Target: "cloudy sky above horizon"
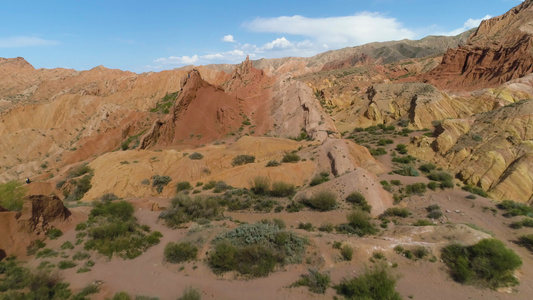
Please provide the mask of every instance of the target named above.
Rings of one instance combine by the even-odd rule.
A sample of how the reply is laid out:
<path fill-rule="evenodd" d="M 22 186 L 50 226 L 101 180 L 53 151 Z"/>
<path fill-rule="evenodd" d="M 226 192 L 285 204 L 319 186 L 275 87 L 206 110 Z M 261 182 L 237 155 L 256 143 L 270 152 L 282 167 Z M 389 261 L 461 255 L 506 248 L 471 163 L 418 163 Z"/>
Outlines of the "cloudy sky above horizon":
<path fill-rule="evenodd" d="M 68 1 L 64 0 L 43 1 L 39 0 L 8 0 L 0 10 L 0 57 L 23 57 L 36 68 L 52 68 L 59 67 L 87 70 L 99 65 L 136 72 L 157 71 L 176 68 L 186 65 L 200 65 L 216 63 L 238 63 L 248 55 L 252 59 L 294 56 L 311 56 L 325 51 L 360 45 L 371 42 L 407 39 L 419 39 L 429 35 L 456 35 L 478 26 L 481 20 L 502 14 L 523 1 L 519 0 L 479 0 L 435 2 L 414 0 L 375 0 L 357 1 L 341 0 L 319 1 L 312 0 L 282 1 L 277 0 L 249 2 L 239 1 L 219 1 L 121 0 Z"/>

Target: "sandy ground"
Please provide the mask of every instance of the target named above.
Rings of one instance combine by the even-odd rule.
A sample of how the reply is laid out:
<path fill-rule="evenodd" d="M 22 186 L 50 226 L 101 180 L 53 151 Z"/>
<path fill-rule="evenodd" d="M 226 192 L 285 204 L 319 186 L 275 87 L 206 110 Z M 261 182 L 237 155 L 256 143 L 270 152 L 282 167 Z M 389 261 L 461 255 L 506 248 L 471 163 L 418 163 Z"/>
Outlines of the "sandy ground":
<path fill-rule="evenodd" d="M 324 296 L 311 293 L 304 287 L 287 288 L 312 266 L 317 266 L 322 270 L 330 273 L 334 284 L 345 278 L 357 275 L 365 266 L 372 267 L 373 263 L 369 259 L 374 251 L 380 251 L 385 254 L 387 264 L 397 263 L 398 267 L 389 269 L 398 277 L 397 289 L 404 298 L 423 299 L 530 299 L 533 294 L 533 254 L 513 243 L 517 236 L 526 232 L 510 229 L 507 225 L 513 221 L 482 207 L 495 207 L 490 200 L 479 197 L 473 200 L 465 199 L 468 193 L 458 190 L 441 192 L 429 192 L 422 196 L 416 196 L 403 200 L 414 215 L 406 219 L 399 219 L 399 224 L 409 224 L 425 216 L 425 207 L 431 204 L 439 204 L 446 213 L 441 225 L 434 227 L 417 227 L 392 224 L 378 236 L 361 238 L 346 235 L 312 232 L 296 229 L 299 222 L 311 222 L 316 228 L 327 221 L 336 224 L 345 222 L 346 211 L 341 210 L 322 213 L 304 211 L 297 213 L 225 213 L 227 220 L 214 222 L 200 229 L 193 222 L 186 228 L 171 230 L 158 221 L 159 211 L 150 211 L 151 204 L 155 202 L 165 207 L 169 200 L 161 198 L 127 200 L 134 204 L 139 222 L 163 233 L 162 241 L 132 261 L 115 258 L 110 260 L 92 252 L 90 260 L 97 262 L 90 272 L 78 274 L 76 270 L 84 263 L 78 261 L 78 267 L 60 271 L 73 290 L 77 290 L 94 281 L 101 281 L 101 292 L 91 299 L 106 299 L 120 291 L 126 291 L 132 295 L 144 295 L 166 299 L 177 299 L 187 287 L 193 287 L 201 290 L 203 299 L 331 299 L 336 293 L 330 288 Z M 208 241 L 200 252 L 198 261 L 181 264 L 163 263 L 163 250 L 167 243 L 202 238 L 207 241 L 221 232 L 238 226 L 229 219 L 252 223 L 262 219 L 280 218 L 286 222 L 288 228 L 308 238 L 311 242 L 306 255 L 312 258 L 312 264 L 289 265 L 265 278 L 246 280 L 229 273 L 218 277 L 211 272 L 204 259 L 209 246 Z M 411 245 L 426 245 L 435 255 L 439 248 L 453 240 L 461 240 L 472 243 L 487 235 L 464 226 L 460 228 L 446 229 L 448 223 L 471 223 L 491 232 L 521 256 L 524 264 L 517 275 L 522 283 L 508 292 L 493 291 L 456 283 L 448 276 L 446 266 L 441 261 L 431 262 L 427 259 L 414 261 L 394 253 L 393 246 L 400 244 L 407 248 Z M 332 241 L 341 241 L 354 247 L 355 251 L 354 259 L 350 262 L 342 261 L 339 250 L 331 248 Z M 47 247 L 57 250 L 64 241 L 75 241 L 76 232 L 70 227 L 60 239 L 47 242 Z M 29 262 L 33 266 L 44 260 L 56 262 L 65 258 L 39 259 Z M 71 250 L 67 250 L 62 254 L 71 255 L 83 249 L 81 244 Z M 88 214 L 88 207 L 73 209 L 77 215 Z M 195 226 L 194 234 L 186 234 Z"/>
<path fill-rule="evenodd" d="M 378 251 L 385 255 L 384 263 L 390 266 L 397 265 L 389 270 L 398 278 L 396 290 L 406 299 L 533 299 L 533 254 L 526 249 L 515 244 L 518 235 L 532 233 L 532 229 L 512 230 L 508 225 L 516 219 L 505 219 L 499 210 L 495 215 L 489 208 L 495 208 L 495 203 L 481 197 L 471 200 L 465 197 L 470 194 L 455 187 L 455 189 L 435 192 L 429 190 L 424 195 L 405 198 L 400 205 L 409 209 L 413 214 L 405 219 L 397 219 L 375 236 L 361 238 L 356 236 L 324 233 L 317 231 L 308 232 L 297 228 L 300 222 L 310 222 L 317 228 L 324 223 L 343 224 L 351 208 L 342 200 L 339 209 L 329 212 L 315 212 L 306 210 L 296 213 L 261 213 L 250 211 L 224 213 L 225 219 L 205 225 L 190 223 L 179 229 L 170 229 L 157 219 L 161 211 L 151 211 L 154 204 L 162 208 L 168 206 L 170 198 L 143 198 L 125 199 L 136 207 L 135 215 L 141 224 L 145 224 L 162 233 L 161 242 L 133 260 L 125 260 L 116 257 L 109 259 L 91 251 L 91 258 L 96 264 L 87 273 L 75 273 L 85 261 L 77 261 L 78 267 L 59 271 L 75 292 L 93 282 L 100 282 L 101 291 L 91 299 L 103 299 L 112 297 L 116 292 L 126 291 L 131 295 L 143 295 L 165 299 L 177 299 L 189 286 L 201 291 L 203 299 L 330 299 L 337 294 L 333 288 L 328 289 L 325 295 L 313 294 L 304 287 L 288 288 L 312 266 L 331 274 L 333 285 L 344 279 L 358 275 L 366 267 L 373 267 L 372 253 Z M 210 240 L 220 233 L 236 227 L 242 222 L 255 223 L 261 219 L 283 219 L 288 229 L 308 238 L 310 242 L 302 264 L 285 266 L 267 277 L 247 280 L 230 272 L 218 277 L 209 268 L 205 260 L 211 245 Z M 458 284 L 451 279 L 445 265 L 438 259 L 440 248 L 454 241 L 472 244 L 493 234 L 522 257 L 523 265 L 516 274 L 521 282 L 519 286 L 500 291 L 494 291 L 477 287 Z M 91 207 L 72 208 L 74 219 L 60 227 L 65 234 L 57 240 L 47 242 L 47 247 L 60 251 L 60 255 L 55 258 L 31 259 L 28 264 L 35 267 L 44 260 L 56 263 L 65 259 L 72 260 L 72 255 L 83 249 L 83 245 L 76 245 L 74 249 L 61 251 L 59 247 L 66 241 L 76 242 L 75 223 L 85 220 Z M 164 262 L 163 249 L 170 242 L 177 242 L 187 240 L 202 245 L 196 262 L 173 264 Z M 420 245 L 428 248 L 437 259 L 433 263 L 429 259 L 411 260 L 396 253 L 393 249 L 398 244 L 407 249 Z M 425 218 L 427 214 L 425 208 L 432 204 L 440 205 L 445 216 L 436 222 L 438 226 L 417 227 L 411 226 L 416 220 Z M 339 250 L 331 248 L 335 240 L 354 247 L 354 259 L 349 262 L 342 260 Z M 379 176 L 378 180 L 399 180 L 405 185 L 417 182 L 429 182 L 424 176 L 408 177 L 386 174 Z M 390 154 L 378 157 L 388 170 L 394 169 Z M 406 143 L 408 138 L 398 138 L 395 144 L 386 146 L 387 150 L 392 149 L 397 142 Z M 286 199 L 280 201 L 284 206 L 288 203 Z M 476 225 L 481 231 L 472 228 Z"/>

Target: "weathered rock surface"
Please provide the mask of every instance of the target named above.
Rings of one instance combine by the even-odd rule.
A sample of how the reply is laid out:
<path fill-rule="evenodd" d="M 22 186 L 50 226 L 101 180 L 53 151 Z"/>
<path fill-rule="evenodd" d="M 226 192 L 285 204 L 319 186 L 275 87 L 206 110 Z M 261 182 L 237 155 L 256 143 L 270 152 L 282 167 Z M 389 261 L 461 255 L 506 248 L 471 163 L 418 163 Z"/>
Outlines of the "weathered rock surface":
<path fill-rule="evenodd" d="M 437 129 L 438 136 L 434 138 L 418 138 L 412 142 L 421 147 L 413 149 L 415 155 L 427 159 L 431 159 L 451 170 L 455 171 L 459 179 L 487 190 L 494 199 L 501 200 L 510 199 L 523 202 L 527 202 L 533 200 L 533 100 L 525 100 L 488 112 L 475 115 L 470 118 L 445 120 Z"/>
<path fill-rule="evenodd" d="M 503 15 L 482 22 L 475 33 L 468 39 L 467 45 L 448 50 L 444 56 L 441 65 L 422 77 L 427 82 L 432 83 L 441 88 L 453 90 L 470 90 L 498 85 L 513 79 L 523 77 L 533 71 L 533 55 L 531 50 L 533 46 L 533 31 L 530 27 L 533 23 L 533 1 L 527 0 Z"/>
<path fill-rule="evenodd" d="M 65 221 L 70 215 L 70 211 L 64 206 L 62 201 L 56 196 L 32 195 L 25 198 L 22 210 L 18 215 L 17 221 L 21 230 L 30 233 L 43 233 L 48 230 L 51 222 L 58 221 Z"/>

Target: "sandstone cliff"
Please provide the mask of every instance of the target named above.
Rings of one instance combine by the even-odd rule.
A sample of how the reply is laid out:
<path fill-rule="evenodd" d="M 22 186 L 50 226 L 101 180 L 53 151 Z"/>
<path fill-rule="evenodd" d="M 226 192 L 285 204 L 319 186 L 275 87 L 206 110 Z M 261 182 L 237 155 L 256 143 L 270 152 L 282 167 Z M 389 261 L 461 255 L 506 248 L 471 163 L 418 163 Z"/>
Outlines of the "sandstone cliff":
<path fill-rule="evenodd" d="M 475 33 L 469 39 L 466 45 L 448 50 L 444 56 L 441 65 L 422 77 L 424 81 L 432 83 L 442 88 L 453 90 L 470 90 L 497 85 L 527 75 L 533 71 L 533 55 L 531 50 L 533 46 L 533 31 L 530 27 L 533 23 L 533 1 L 527 0 L 503 15 L 482 22 Z"/>
<path fill-rule="evenodd" d="M 492 111 L 475 115 L 469 118 L 444 120 L 436 130 L 437 138 L 422 137 L 413 140 L 413 144 L 421 148 L 413 148 L 413 153 L 419 157 L 434 161 L 448 169 L 454 170 L 458 178 L 466 183 L 480 187 L 488 191 L 493 198 L 499 200 L 509 199 L 524 202 L 531 201 L 533 196 L 533 100 L 524 100 Z"/>

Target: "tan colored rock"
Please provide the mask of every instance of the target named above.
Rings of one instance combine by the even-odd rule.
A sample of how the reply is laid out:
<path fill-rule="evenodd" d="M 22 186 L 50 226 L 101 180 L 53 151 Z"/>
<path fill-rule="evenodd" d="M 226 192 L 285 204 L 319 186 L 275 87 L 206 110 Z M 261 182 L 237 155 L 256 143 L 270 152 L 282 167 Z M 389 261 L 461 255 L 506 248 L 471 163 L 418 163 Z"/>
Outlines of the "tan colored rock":
<path fill-rule="evenodd" d="M 533 153 L 533 100 L 525 100 L 488 112 L 476 115 L 469 119 L 445 120 L 438 129 L 439 136 L 430 145 L 418 143 L 419 139 L 413 140 L 420 148 L 412 148 L 414 155 L 420 155 L 424 158 L 431 159 L 431 153 L 435 155 L 432 159 L 439 164 L 455 171 L 459 179 L 487 190 L 492 197 L 497 200 L 509 199 L 524 202 L 532 201 L 533 193 L 533 169 L 531 168 Z"/>

